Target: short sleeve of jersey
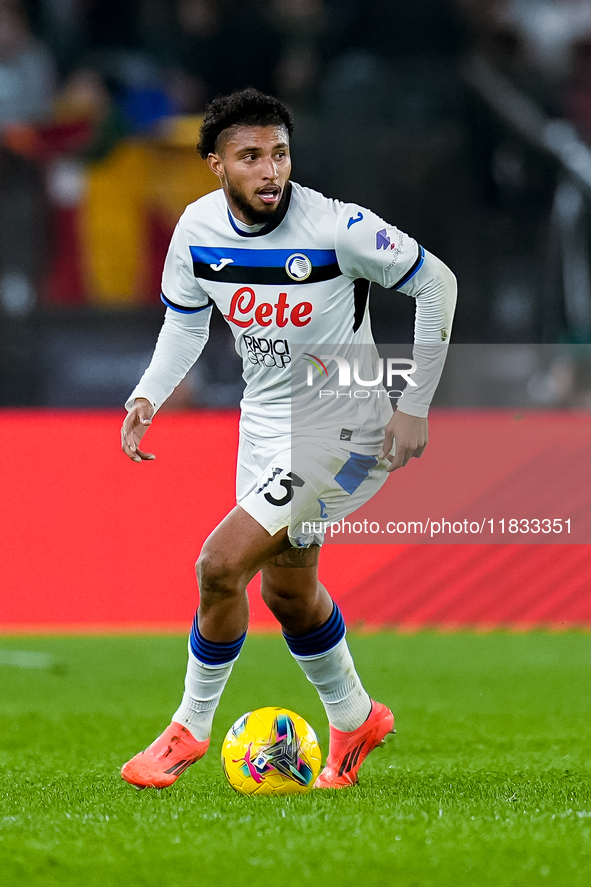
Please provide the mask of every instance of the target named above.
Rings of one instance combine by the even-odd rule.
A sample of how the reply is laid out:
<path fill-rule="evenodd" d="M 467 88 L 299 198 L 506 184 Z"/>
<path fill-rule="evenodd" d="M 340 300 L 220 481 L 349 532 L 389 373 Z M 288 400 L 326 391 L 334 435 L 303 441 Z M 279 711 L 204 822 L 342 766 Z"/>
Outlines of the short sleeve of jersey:
<path fill-rule="evenodd" d="M 169 247 L 164 266 L 162 280 L 162 295 L 164 303 L 169 307 L 182 313 L 190 313 L 201 309 L 210 304 L 209 296 L 202 288 L 194 276 L 188 235 L 181 216 L 174 232 Z"/>
<path fill-rule="evenodd" d="M 345 204 L 340 210 L 337 216 L 335 241 L 338 264 L 343 274 L 353 279 L 362 278 L 376 283 L 387 288 L 400 288 L 419 270 L 424 254 L 419 244 L 405 233 L 390 225 L 371 211 L 353 204 Z"/>

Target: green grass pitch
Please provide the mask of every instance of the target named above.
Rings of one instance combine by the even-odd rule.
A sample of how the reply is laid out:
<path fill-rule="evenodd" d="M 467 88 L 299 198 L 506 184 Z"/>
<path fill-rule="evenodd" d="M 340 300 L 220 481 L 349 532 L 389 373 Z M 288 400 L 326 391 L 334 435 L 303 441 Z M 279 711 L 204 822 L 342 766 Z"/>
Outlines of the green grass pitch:
<path fill-rule="evenodd" d="M 118 778 L 121 763 L 151 741 L 168 723 L 182 690 L 187 641 L 180 637 L 0 638 L 0 885 L 111 887 L 115 885 L 167 887 L 303 884 L 335 887 L 394 884 L 400 887 L 502 887 L 538 885 L 588 886 L 591 881 L 591 635 L 585 634 L 382 634 L 349 636 L 357 664 L 371 695 L 395 707 L 398 735 L 368 758 L 355 789 L 286 798 L 247 798 L 236 795 L 225 782 L 218 757 L 223 734 L 239 715 L 252 708 L 277 704 L 297 710 L 315 726 L 325 751 L 328 733 L 322 707 L 277 636 L 250 636 L 218 710 L 211 751 L 169 790 L 137 792 Z M 14 651 L 45 653 L 44 657 L 19 658 Z"/>

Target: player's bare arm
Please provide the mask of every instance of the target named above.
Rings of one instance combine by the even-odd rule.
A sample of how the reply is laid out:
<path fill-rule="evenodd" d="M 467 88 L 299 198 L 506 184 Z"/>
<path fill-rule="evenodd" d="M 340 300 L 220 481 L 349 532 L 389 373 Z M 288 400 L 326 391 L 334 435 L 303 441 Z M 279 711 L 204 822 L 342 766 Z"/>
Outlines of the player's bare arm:
<path fill-rule="evenodd" d="M 384 443 L 378 458 L 386 458 L 390 464 L 386 470 L 391 472 L 405 466 L 411 458 L 421 458 L 428 442 L 428 419 L 409 415 L 398 409 L 386 425 Z M 394 454 L 391 452 L 395 444 Z"/>
<path fill-rule="evenodd" d="M 155 459 L 155 455 L 139 449 L 140 442 L 151 424 L 154 411 L 152 404 L 146 398 L 137 398 L 134 404 L 128 413 L 123 423 L 121 431 L 121 440 L 122 452 L 135 462 L 150 461 Z"/>

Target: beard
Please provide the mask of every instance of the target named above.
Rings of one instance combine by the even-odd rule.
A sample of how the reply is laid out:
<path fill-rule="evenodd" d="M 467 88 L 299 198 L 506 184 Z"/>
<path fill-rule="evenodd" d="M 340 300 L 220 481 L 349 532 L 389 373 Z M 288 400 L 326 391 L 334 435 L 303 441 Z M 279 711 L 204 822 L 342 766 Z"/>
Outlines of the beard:
<path fill-rule="evenodd" d="M 276 206 L 264 210 L 253 207 L 239 190 L 231 183 L 227 180 L 228 195 L 234 204 L 248 221 L 247 224 L 263 224 L 269 222 L 278 214 L 283 212 L 286 203 L 289 198 L 289 191 L 290 187 L 288 182 L 284 189 L 279 202 Z"/>

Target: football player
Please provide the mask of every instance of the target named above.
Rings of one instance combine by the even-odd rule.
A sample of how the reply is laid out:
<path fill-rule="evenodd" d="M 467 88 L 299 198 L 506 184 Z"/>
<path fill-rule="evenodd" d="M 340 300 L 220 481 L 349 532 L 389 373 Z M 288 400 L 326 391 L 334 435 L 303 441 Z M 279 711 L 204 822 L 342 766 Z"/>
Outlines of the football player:
<path fill-rule="evenodd" d="M 355 784 L 363 759 L 395 729 L 390 708 L 371 699 L 359 678 L 345 638 L 345 625 L 340 610 L 318 579 L 318 561 L 322 536 L 309 524 L 321 518 L 338 521 L 371 498 L 392 471 L 421 456 L 427 444 L 429 403 L 442 370 L 455 307 L 456 281 L 450 269 L 411 238 L 363 207 L 333 200 L 290 181 L 292 117 L 277 99 L 248 88 L 210 103 L 202 126 L 198 148 L 222 186 L 188 206 L 175 229 L 164 267 L 162 297 L 167 311 L 151 362 L 126 404 L 128 412 L 122 428 L 122 451 L 137 464 L 155 457 L 142 449 L 142 439 L 159 408 L 200 355 L 207 339 L 212 306 L 215 302 L 231 329 L 244 365 L 245 392 L 241 404 L 236 506 L 204 542 L 197 564 L 199 604 L 190 635 L 184 695 L 168 729 L 147 748 L 123 766 L 122 777 L 136 787 L 167 787 L 207 751 L 215 708 L 244 642 L 248 624 L 247 584 L 260 570 L 262 598 L 280 623 L 288 649 L 317 690 L 330 722 L 330 749 L 316 788 L 341 788 Z M 294 405 L 292 375 L 294 356 L 311 343 L 330 346 L 332 361 L 319 360 L 332 379 L 341 359 L 349 363 L 358 355 L 375 354 L 367 304 L 371 281 L 416 299 L 415 354 L 418 381 L 407 387 L 394 414 L 388 398 L 341 399 L 313 416 L 313 429 L 305 428 L 310 389 L 300 386 L 304 400 Z"/>

